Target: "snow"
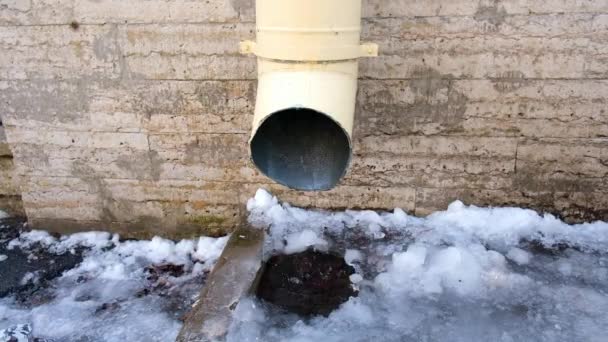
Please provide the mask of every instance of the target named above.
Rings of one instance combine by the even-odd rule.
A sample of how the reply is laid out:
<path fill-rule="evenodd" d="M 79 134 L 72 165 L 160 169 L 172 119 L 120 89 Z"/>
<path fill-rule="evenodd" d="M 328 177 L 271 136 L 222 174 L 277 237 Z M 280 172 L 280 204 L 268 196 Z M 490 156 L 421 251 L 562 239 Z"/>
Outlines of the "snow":
<path fill-rule="evenodd" d="M 21 285 L 34 284 L 38 283 L 39 281 L 39 275 L 35 272 L 27 272 L 21 280 L 20 283 Z"/>
<path fill-rule="evenodd" d="M 524 265 L 530 263 L 531 254 L 519 248 L 515 247 L 513 247 L 507 252 L 506 257 L 520 265 Z"/>
<path fill-rule="evenodd" d="M 363 277 L 359 274 L 355 274 L 357 273 L 350 275 L 349 280 L 354 284 L 356 284 L 362 281 L 363 279 Z"/>
<path fill-rule="evenodd" d="M 311 230 L 303 230 L 305 231 L 289 234 L 286 238 L 286 244 L 284 250 L 284 254 L 291 254 L 305 251 L 309 247 L 313 247 L 318 250 L 324 250 L 328 242 L 318 236 L 317 233 Z"/>
<path fill-rule="evenodd" d="M 346 261 L 354 266 L 356 273 L 351 278 L 359 290 L 358 298 L 352 298 L 327 317 L 317 317 L 307 320 L 281 312 L 255 299 L 241 301 L 227 341 L 481 341 L 604 341 L 608 331 L 608 223 L 602 222 L 569 225 L 550 215 L 519 208 L 482 208 L 455 201 L 444 211 L 434 213 L 424 218 L 411 217 L 399 208 L 389 213 L 363 211 L 328 212 L 302 209 L 283 204 L 265 190 L 259 190 L 248 203 L 251 223 L 269 231 L 268 254 L 291 253 L 306 247 L 319 248 L 318 241 L 324 241 L 322 248 L 344 253 Z"/>
<path fill-rule="evenodd" d="M 201 261 L 204 266 L 204 270 L 210 270 L 217 260 L 221 253 L 227 241 L 226 238 L 219 238 L 221 239 L 206 237 L 202 237 L 198 240 L 196 249 L 192 255 L 195 260 Z"/>
<path fill-rule="evenodd" d="M 69 252 L 77 248 L 88 248 L 84 253 L 84 259 L 78 266 L 65 272 L 51 283 L 50 288 L 35 293 L 42 298 L 24 306 L 16 297 L 0 298 L 0 331 L 21 324 L 31 324 L 34 336 L 59 341 L 173 341 L 181 326 L 180 318 L 175 316 L 176 306 L 190 305 L 200 290 L 203 274 L 211 269 L 226 244 L 227 238 L 214 239 L 205 237 L 198 239 L 175 242 L 157 237 L 143 241 L 119 241 L 119 236 L 101 232 L 80 233 L 56 238 L 43 231 L 31 231 L 8 243 L 10 247 L 27 249 L 38 244 L 58 253 Z M 164 275 L 156 281 L 150 280 L 151 275 L 145 268 L 167 264 L 183 266 L 184 273 L 176 276 Z M 36 273 L 28 273 L 21 282 L 27 283 L 36 282 Z"/>
<path fill-rule="evenodd" d="M 305 319 L 283 312 L 253 298 L 242 300 L 236 310 L 227 341 L 292 341 L 296 342 L 319 341 L 340 342 L 379 341 L 605 341 L 608 329 L 608 222 L 569 225 L 554 217 L 519 208 L 482 208 L 455 201 L 446 210 L 421 218 L 411 216 L 400 209 L 382 213 L 367 210 L 334 212 L 301 209 L 282 202 L 268 192 L 260 189 L 247 204 L 250 224 L 268 232 L 265 254 L 296 253 L 310 248 L 341 253 L 356 272 L 349 277 L 359 293 L 328 316 Z M 86 247 L 83 262 L 52 282 L 49 288 L 37 294 L 33 304 L 24 305 L 15 297 L 0 298 L 0 337 L 4 329 L 30 323 L 35 336 L 61 341 L 173 341 L 181 325 L 172 306 L 188 304 L 200 289 L 200 278 L 213 267 L 226 243 L 226 239 L 203 238 L 175 242 L 157 237 L 147 241 L 120 241 L 118 236 L 99 232 L 82 233 L 56 238 L 42 231 L 31 231 L 10 242 L 9 247 L 27 249 L 40 244 L 57 253 L 69 253 Z M 150 280 L 149 266 L 166 264 L 183 265 L 184 274 L 162 275 L 162 279 Z M 31 273 L 23 281 L 36 281 L 36 273 Z"/>
<path fill-rule="evenodd" d="M 10 215 L 4 211 L 0 210 L 0 219 L 2 219 L 10 217 Z"/>
<path fill-rule="evenodd" d="M 363 260 L 363 256 L 361 252 L 355 249 L 347 249 L 345 252 L 344 258 L 346 263 L 351 266 L 356 265 L 354 264 Z"/>
<path fill-rule="evenodd" d="M 0 331 L 0 342 L 29 342 L 32 331 L 31 325 L 26 324 L 22 324 Z"/>

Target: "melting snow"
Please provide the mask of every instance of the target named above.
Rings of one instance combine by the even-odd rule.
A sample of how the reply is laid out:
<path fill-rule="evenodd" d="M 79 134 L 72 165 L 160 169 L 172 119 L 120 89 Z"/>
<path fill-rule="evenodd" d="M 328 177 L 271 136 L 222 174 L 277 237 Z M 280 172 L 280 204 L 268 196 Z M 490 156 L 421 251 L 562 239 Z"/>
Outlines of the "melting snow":
<path fill-rule="evenodd" d="M 22 303 L 14 297 L 0 298 L 0 331 L 26 323 L 31 325 L 34 336 L 59 341 L 173 341 L 182 325 L 175 313 L 177 306 L 186 305 L 199 292 L 202 275 L 211 269 L 226 243 L 226 238 L 215 239 L 205 238 L 175 242 L 156 237 L 148 241 L 119 241 L 118 236 L 99 232 L 79 233 L 57 239 L 42 231 L 31 231 L 8 243 L 10 248 L 20 248 L 27 249 L 37 244 L 55 253 L 68 252 L 76 248 L 87 247 L 82 263 L 51 282 L 50 287 L 37 293 L 35 299 L 29 299 L 27 304 Z M 149 269 L 150 265 L 179 265 L 185 272 L 174 276 L 169 274 L 151 284 Z M 36 282 L 36 273 L 28 273 L 22 283 Z"/>
<path fill-rule="evenodd" d="M 341 252 L 356 271 L 350 279 L 359 291 L 358 298 L 352 298 L 329 316 L 303 320 L 253 299 L 244 300 L 238 305 L 228 341 L 349 341 L 605 341 L 608 333 L 608 222 L 568 225 L 550 215 L 541 216 L 530 210 L 515 208 L 480 208 L 455 201 L 447 210 L 421 218 L 410 216 L 398 208 L 389 214 L 366 211 L 329 212 L 299 209 L 283 203 L 261 189 L 247 204 L 252 224 L 268 230 L 266 254 L 295 253 L 310 247 Z M 0 330 L 23 323 L 31 323 L 36 336 L 61 341 L 173 341 L 182 323 L 167 308 L 172 301 L 188 282 L 211 268 L 226 243 L 226 239 L 203 238 L 178 242 L 155 238 L 149 241 L 121 241 L 108 233 L 82 233 L 56 239 L 43 232 L 33 231 L 9 243 L 12 248 L 28 248 L 39 243 L 60 254 L 87 246 L 83 262 L 52 282 L 47 295 L 26 308 L 14 297 L 0 299 Z M 157 264 L 183 265 L 185 273 L 164 280 L 166 291 L 141 296 L 149 276 L 145 268 Z M 200 289 L 196 288 L 186 294 L 193 295 Z M 33 273 L 26 281 L 36 281 Z"/>
<path fill-rule="evenodd" d="M 231 328 L 228 341 L 542 341 L 605 341 L 608 333 L 608 223 L 603 222 L 569 225 L 550 215 L 541 216 L 534 211 L 516 208 L 479 208 L 456 201 L 445 211 L 421 218 L 410 216 L 398 209 L 391 213 L 378 213 L 370 211 L 325 212 L 303 210 L 282 203 L 261 189 L 248 203 L 250 222 L 261 227 L 269 227 L 270 236 L 267 250 L 271 253 L 291 253 L 300 251 L 307 246 L 329 248 L 343 252 L 347 260 L 358 271 L 351 279 L 359 289 L 359 296 L 351 299 L 328 317 L 318 317 L 305 321 L 254 300 L 241 301 L 236 313 L 236 322 Z"/>

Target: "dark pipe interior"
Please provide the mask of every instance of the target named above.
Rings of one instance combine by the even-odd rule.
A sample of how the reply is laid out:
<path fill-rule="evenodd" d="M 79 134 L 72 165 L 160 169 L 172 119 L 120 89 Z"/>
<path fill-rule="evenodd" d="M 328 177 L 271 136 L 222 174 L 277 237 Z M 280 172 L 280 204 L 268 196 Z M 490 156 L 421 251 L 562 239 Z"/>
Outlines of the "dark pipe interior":
<path fill-rule="evenodd" d="M 253 162 L 263 173 L 277 182 L 296 190 L 325 190 L 333 188 L 345 173 L 350 159 L 351 151 L 348 135 L 339 124 L 325 114 L 309 109 L 290 108 L 275 113 L 262 122 L 251 142 L 251 150 Z"/>

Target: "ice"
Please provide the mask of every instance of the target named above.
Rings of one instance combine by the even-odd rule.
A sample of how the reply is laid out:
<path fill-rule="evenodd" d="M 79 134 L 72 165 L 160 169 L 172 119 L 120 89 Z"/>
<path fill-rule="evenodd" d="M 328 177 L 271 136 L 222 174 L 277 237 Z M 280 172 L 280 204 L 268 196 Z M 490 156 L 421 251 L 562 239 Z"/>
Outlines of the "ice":
<path fill-rule="evenodd" d="M 0 298 L 0 331 L 23 324 L 31 324 L 34 336 L 56 341 L 173 341 L 181 326 L 178 314 L 191 304 L 201 287 L 203 274 L 211 269 L 225 246 L 226 238 L 204 238 L 175 242 L 157 237 L 150 240 L 136 241 L 120 241 L 118 236 L 101 232 L 88 232 L 55 238 L 43 231 L 31 231 L 8 243 L 13 248 L 27 249 L 36 246 L 43 246 L 49 250 L 60 253 L 69 253 L 75 249 L 85 249 L 83 261 L 76 267 L 67 271 L 51 282 L 50 286 L 37 291 L 34 298 L 28 298 L 24 304 L 18 297 Z M 154 275 L 150 270 L 165 265 L 175 265 L 178 270 L 183 268 L 183 272 Z M 22 282 L 32 283 L 36 281 L 36 273 L 28 273 Z"/>
<path fill-rule="evenodd" d="M 284 250 L 284 254 L 291 254 L 305 251 L 309 247 L 313 247 L 318 250 L 325 250 L 328 242 L 318 236 L 317 233 L 311 230 L 303 230 L 305 231 L 289 234 L 286 238 L 286 244 Z"/>
<path fill-rule="evenodd" d="M 519 248 L 515 247 L 513 247 L 507 252 L 506 257 L 520 265 L 524 265 L 530 263 L 531 254 Z"/>
<path fill-rule="evenodd" d="M 227 237 L 220 238 L 200 237 L 197 243 L 196 248 L 192 256 L 196 260 L 201 262 L 203 264 L 200 264 L 203 270 L 210 270 L 217 260 L 227 242 Z"/>
<path fill-rule="evenodd" d="M 328 316 L 306 319 L 282 312 L 253 298 L 242 300 L 236 309 L 228 341 L 327 341 L 331 342 L 398 341 L 606 341 L 608 329 L 608 223 L 602 222 L 569 225 L 552 216 L 518 208 L 481 208 L 456 201 L 445 210 L 420 218 L 409 215 L 399 208 L 387 213 L 349 210 L 338 212 L 301 209 L 282 202 L 266 191 L 260 189 L 247 204 L 251 224 L 268 232 L 266 255 L 297 252 L 310 248 L 341 253 L 356 272 L 349 278 L 360 293 Z M 30 248 L 41 245 L 57 253 L 85 249 L 83 263 L 60 276 L 26 305 L 16 297 L 0 298 L 0 330 L 30 323 L 35 336 L 62 341 L 173 341 L 181 325 L 171 306 L 188 304 L 187 298 L 200 290 L 185 291 L 188 282 L 211 270 L 226 243 L 226 239 L 203 238 L 175 242 L 160 238 L 143 241 L 120 241 L 118 235 L 96 232 L 82 233 L 56 238 L 42 231 L 31 231 L 8 243 L 13 248 Z M 183 266 L 184 274 L 168 275 L 151 283 L 148 266 L 166 264 Z M 33 272 L 26 281 L 35 281 L 37 275 Z"/>
<path fill-rule="evenodd" d="M 356 284 L 362 281 L 363 279 L 363 278 L 360 274 L 356 274 L 356 273 L 349 276 L 350 281 L 354 284 Z"/>
<path fill-rule="evenodd" d="M 0 331 L 0 342 L 27 342 L 31 341 L 31 337 L 32 329 L 30 325 L 26 324 L 19 324 Z"/>
<path fill-rule="evenodd" d="M 21 280 L 20 283 L 21 285 L 34 284 L 38 283 L 39 279 L 39 277 L 37 273 L 35 272 L 27 272 Z"/>
<path fill-rule="evenodd" d="M 345 262 L 349 265 L 353 265 L 357 262 L 359 262 L 363 260 L 363 256 L 361 252 L 355 249 L 347 249 L 344 256 Z"/>
<path fill-rule="evenodd" d="M 228 341 L 553 341 L 605 341 L 608 331 L 608 223 L 602 222 L 569 225 L 548 214 L 541 215 L 531 210 L 516 208 L 482 208 L 455 201 L 444 211 L 434 213 L 424 218 L 410 216 L 400 209 L 387 213 L 360 211 L 330 212 L 300 209 L 281 203 L 269 193 L 260 189 L 248 204 L 251 222 L 267 229 L 269 233 L 268 248 L 271 254 L 289 253 L 306 245 L 318 248 L 312 241 L 319 239 L 327 242 L 321 247 L 344 254 L 346 261 L 355 267 L 356 273 L 351 278 L 359 290 L 358 298 L 352 298 L 327 317 L 304 319 L 281 311 L 255 299 L 242 301 L 237 308 Z"/>
<path fill-rule="evenodd" d="M 57 242 L 57 239 L 53 237 L 48 233 L 44 231 L 34 230 L 33 231 L 22 233 L 19 239 L 16 239 L 9 242 L 8 247 L 10 249 L 17 247 L 21 247 L 26 249 L 30 247 L 35 244 L 39 244 L 46 247 L 53 245 Z"/>

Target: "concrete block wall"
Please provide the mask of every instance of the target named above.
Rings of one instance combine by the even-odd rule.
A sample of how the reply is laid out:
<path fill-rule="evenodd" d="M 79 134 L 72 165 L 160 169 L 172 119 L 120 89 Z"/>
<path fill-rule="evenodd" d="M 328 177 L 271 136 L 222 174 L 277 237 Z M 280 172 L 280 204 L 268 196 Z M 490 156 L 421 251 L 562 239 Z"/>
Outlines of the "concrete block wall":
<path fill-rule="evenodd" d="M 128 236 L 219 234 L 245 218 L 244 202 L 263 186 L 293 204 L 326 208 L 402 209 L 421 216 L 442 208 L 455 199 L 478 205 L 516 205 L 554 213 L 571 221 L 608 219 L 608 9 L 608 0 L 364 0 L 364 39 L 380 44 L 381 57 L 362 60 L 354 137 L 355 154 L 350 172 L 338 188 L 322 193 L 295 192 L 272 183 L 257 172 L 248 159 L 247 144 L 255 98 L 256 60 L 238 53 L 238 41 L 255 38 L 254 0 L 0 0 L 0 114 L 14 157 L 15 170 L 27 215 L 33 226 L 65 231 L 103 228 L 118 231 Z"/>
<path fill-rule="evenodd" d="M 11 215 L 22 216 L 25 214 L 21 200 L 21 194 L 19 188 L 19 181 L 14 166 L 12 153 L 9 145 L 6 139 L 5 130 L 2 122 L 0 118 L 0 210 Z"/>

